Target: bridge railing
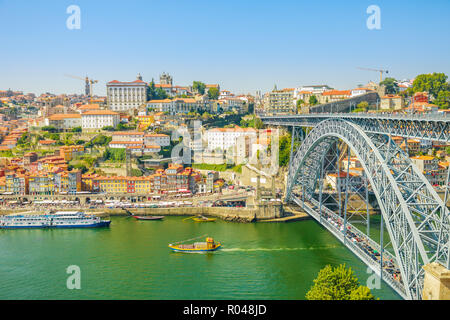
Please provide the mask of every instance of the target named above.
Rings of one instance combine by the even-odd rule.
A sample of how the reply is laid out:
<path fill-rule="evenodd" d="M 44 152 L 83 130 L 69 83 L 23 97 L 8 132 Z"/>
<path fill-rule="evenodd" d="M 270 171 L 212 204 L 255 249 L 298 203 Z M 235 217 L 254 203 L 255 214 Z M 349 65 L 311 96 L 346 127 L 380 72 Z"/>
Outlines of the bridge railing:
<path fill-rule="evenodd" d="M 401 296 L 405 298 L 406 294 L 405 289 L 401 281 L 394 278 L 393 275 L 380 266 L 380 261 L 375 260 L 362 249 L 359 245 L 355 244 L 347 234 L 347 232 L 344 233 L 331 223 L 322 215 L 322 220 L 319 213 L 307 203 L 305 201 L 304 205 L 304 209 L 320 223 L 322 224 L 352 251 L 367 265 L 379 275 L 380 275 L 380 268 L 382 273 L 382 279 Z M 367 236 L 351 224 L 347 222 L 346 224 L 351 230 L 355 234 L 361 239 L 365 239 L 371 247 L 375 249 L 379 252 L 381 252 L 380 245 Z M 336 219 L 343 219 L 326 207 L 322 206 L 322 211 Z M 395 257 L 387 251 L 383 250 L 383 256 L 389 260 L 396 261 Z M 313 199 L 309 199 L 314 207 L 319 208 L 319 202 Z M 293 200 L 300 206 L 303 204 L 301 200 L 293 196 Z M 394 263 L 395 269 L 398 269 Z"/>
<path fill-rule="evenodd" d="M 382 113 L 374 113 L 358 112 L 356 113 L 310 113 L 306 114 L 284 115 L 260 115 L 261 117 L 266 118 L 287 118 L 285 119 L 294 118 L 355 118 L 378 119 L 387 119 L 410 120 L 422 120 L 426 121 L 430 120 L 439 121 L 450 121 L 450 115 L 443 113 L 414 114 L 404 113 L 388 113 L 390 112 Z"/>

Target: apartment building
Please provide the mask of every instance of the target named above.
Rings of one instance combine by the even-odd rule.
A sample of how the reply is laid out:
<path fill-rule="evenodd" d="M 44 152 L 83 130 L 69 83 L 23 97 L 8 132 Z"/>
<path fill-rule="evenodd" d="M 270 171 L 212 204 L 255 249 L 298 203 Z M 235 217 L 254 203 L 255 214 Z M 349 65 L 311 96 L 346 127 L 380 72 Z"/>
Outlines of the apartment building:
<path fill-rule="evenodd" d="M 351 90 L 331 90 L 321 93 L 323 94 L 318 95 L 318 100 L 321 104 L 339 101 L 345 99 L 347 99 L 351 97 Z"/>
<path fill-rule="evenodd" d="M 399 110 L 404 108 L 405 106 L 405 102 L 403 97 L 398 95 L 389 94 L 384 96 L 381 99 L 380 108 L 384 110 Z"/>
<path fill-rule="evenodd" d="M 149 100 L 147 103 L 147 109 L 162 112 L 166 112 L 172 115 L 183 113 L 187 114 L 192 111 L 198 111 L 202 112 L 204 111 L 211 112 L 212 108 L 210 101 L 203 97 L 197 97 L 195 98 L 176 98 L 172 100 L 171 99 L 153 100 Z"/>
<path fill-rule="evenodd" d="M 418 167 L 425 176 L 432 186 L 440 186 L 445 185 L 446 175 L 447 174 L 448 162 L 441 162 L 436 158 L 432 156 L 415 156 L 411 158 L 412 162 Z"/>
<path fill-rule="evenodd" d="M 90 110 L 92 111 L 87 111 L 81 114 L 81 122 L 83 130 L 98 130 L 108 126 L 116 127 L 120 121 L 120 117 L 119 113 L 108 110 Z"/>
<path fill-rule="evenodd" d="M 71 129 L 77 127 L 82 127 L 81 114 L 77 113 L 72 113 L 74 114 L 54 114 L 45 119 L 45 125 L 50 126 L 52 126 L 58 129 Z"/>
<path fill-rule="evenodd" d="M 275 88 L 273 91 L 266 94 L 264 101 L 264 108 L 265 112 L 275 114 L 288 114 L 296 112 L 296 106 L 294 103 L 294 94 L 295 88 L 289 88 L 278 90 Z"/>
<path fill-rule="evenodd" d="M 236 145 L 237 138 L 241 136 L 250 136 L 256 139 L 257 133 L 256 129 L 250 128 L 244 128 L 236 127 L 234 128 L 216 128 L 208 130 L 206 134 L 208 149 L 210 150 L 214 150 L 218 149 L 222 150 L 226 150 Z"/>
<path fill-rule="evenodd" d="M 144 141 L 144 132 L 132 131 L 117 131 L 112 134 L 112 142 L 125 141 L 139 142 L 143 143 Z"/>
<path fill-rule="evenodd" d="M 161 146 L 162 147 L 170 146 L 170 136 L 165 134 L 147 133 L 149 134 L 145 134 L 143 139 L 145 145 Z"/>
<path fill-rule="evenodd" d="M 139 108 L 142 104 L 144 106 L 147 101 L 147 82 L 142 81 L 142 77 L 138 73 L 137 80 L 130 82 L 122 82 L 115 80 L 111 81 L 107 83 L 107 97 L 108 105 L 111 110 L 118 111 L 126 111 Z"/>

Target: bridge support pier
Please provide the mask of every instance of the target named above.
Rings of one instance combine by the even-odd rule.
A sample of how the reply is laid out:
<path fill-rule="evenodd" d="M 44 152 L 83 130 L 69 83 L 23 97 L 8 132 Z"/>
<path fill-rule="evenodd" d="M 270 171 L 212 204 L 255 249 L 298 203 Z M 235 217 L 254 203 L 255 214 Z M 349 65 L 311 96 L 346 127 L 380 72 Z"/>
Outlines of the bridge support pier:
<path fill-rule="evenodd" d="M 450 271 L 438 263 L 434 262 L 423 266 L 424 271 L 425 269 L 424 285 L 422 297 L 423 300 L 450 300 Z"/>

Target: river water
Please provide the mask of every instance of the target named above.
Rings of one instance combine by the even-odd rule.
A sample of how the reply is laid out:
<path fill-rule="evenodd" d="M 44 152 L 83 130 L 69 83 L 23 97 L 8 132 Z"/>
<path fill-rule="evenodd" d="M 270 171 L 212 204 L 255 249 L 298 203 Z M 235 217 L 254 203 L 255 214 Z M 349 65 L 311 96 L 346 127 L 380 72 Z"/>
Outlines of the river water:
<path fill-rule="evenodd" d="M 196 223 L 191 220 L 184 221 L 182 217 L 167 217 L 162 221 L 139 221 L 126 217 L 113 217 L 110 228 L 100 229 L 0 230 L 0 299 L 304 299 L 319 271 L 327 264 L 336 265 L 343 263 L 351 267 L 362 284 L 371 276 L 364 264 L 319 224 L 312 220 L 284 223 L 259 223 L 243 224 L 220 221 L 205 223 Z M 167 246 L 169 243 L 204 235 L 204 233 L 223 243 L 223 249 L 210 254 L 187 254 L 171 252 Z M 81 289 L 68 289 L 66 283 L 69 276 L 65 269 L 71 265 L 79 266 Z M 387 284 L 381 283 L 381 288 L 372 290 L 373 294 L 379 299 L 401 299 Z"/>

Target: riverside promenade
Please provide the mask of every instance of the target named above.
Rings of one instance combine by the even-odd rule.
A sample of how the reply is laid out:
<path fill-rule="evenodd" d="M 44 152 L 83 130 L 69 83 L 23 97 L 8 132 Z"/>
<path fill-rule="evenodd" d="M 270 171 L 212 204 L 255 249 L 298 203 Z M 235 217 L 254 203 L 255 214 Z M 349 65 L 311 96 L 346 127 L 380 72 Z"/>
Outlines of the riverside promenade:
<path fill-rule="evenodd" d="M 305 213 L 300 211 L 298 207 L 294 210 L 290 205 L 285 211 L 281 202 L 255 205 L 251 207 L 240 208 L 230 207 L 180 207 L 158 208 L 128 208 L 125 210 L 121 208 L 102 208 L 88 209 L 85 207 L 77 207 L 63 208 L 53 207 L 52 210 L 57 211 L 74 211 L 78 210 L 104 217 L 111 216 L 128 216 L 130 211 L 132 214 L 145 216 L 146 215 L 179 216 L 191 216 L 200 215 L 216 217 L 226 221 L 241 222 L 245 223 L 262 221 L 273 222 L 286 222 L 307 219 L 309 216 Z M 27 209 L 23 209 L 7 209 L 1 211 L 1 215 L 16 213 L 24 213 L 29 214 L 43 212 L 32 208 Z"/>

